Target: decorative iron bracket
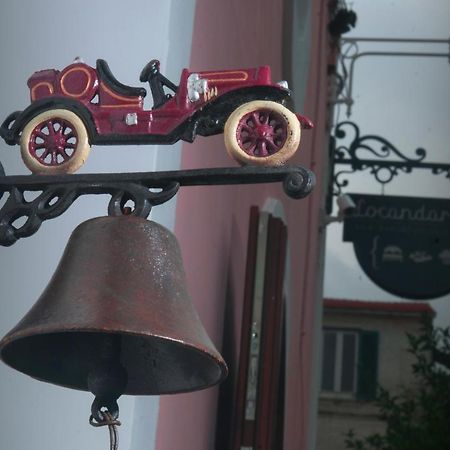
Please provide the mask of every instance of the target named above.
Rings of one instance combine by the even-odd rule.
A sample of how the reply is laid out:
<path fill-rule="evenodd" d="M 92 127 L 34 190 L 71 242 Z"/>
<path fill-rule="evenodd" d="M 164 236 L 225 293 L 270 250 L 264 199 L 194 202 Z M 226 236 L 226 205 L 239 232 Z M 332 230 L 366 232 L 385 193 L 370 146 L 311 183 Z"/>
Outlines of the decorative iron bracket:
<path fill-rule="evenodd" d="M 415 157 L 408 157 L 398 150 L 394 145 L 384 138 L 376 135 L 369 135 L 361 136 L 359 128 L 356 124 L 350 121 L 345 121 L 338 124 L 335 128 L 334 136 L 330 137 L 330 188 L 327 205 L 327 212 L 331 213 L 331 206 L 332 196 L 341 194 L 342 188 L 347 186 L 349 182 L 346 175 L 350 175 L 357 171 L 369 171 L 378 183 L 385 185 L 401 172 L 410 173 L 415 169 L 429 169 L 433 175 L 443 174 L 450 179 L 450 164 L 425 162 L 427 154 L 426 149 L 420 148 L 415 149 Z M 340 145 L 339 140 L 343 140 L 352 132 L 352 141 Z M 372 157 L 368 159 L 359 157 L 365 153 Z M 336 166 L 348 166 L 338 170 Z"/>
<path fill-rule="evenodd" d="M 304 197 L 310 193 L 315 183 L 315 178 L 312 172 L 300 166 L 274 167 L 251 167 L 221 168 L 155 172 L 97 174 L 6 176 L 0 163 L 0 200 L 7 191 L 9 196 L 0 211 L 0 245 L 9 246 L 21 238 L 30 236 L 36 232 L 44 221 L 57 217 L 64 213 L 79 196 L 93 194 L 111 194 L 108 209 L 108 215 L 129 214 L 146 218 L 150 213 L 152 207 L 166 202 L 176 194 L 180 186 L 252 184 L 282 182 L 285 193 L 292 198 L 298 199 Z M 18 224 L 19 220 L 24 223 Z"/>

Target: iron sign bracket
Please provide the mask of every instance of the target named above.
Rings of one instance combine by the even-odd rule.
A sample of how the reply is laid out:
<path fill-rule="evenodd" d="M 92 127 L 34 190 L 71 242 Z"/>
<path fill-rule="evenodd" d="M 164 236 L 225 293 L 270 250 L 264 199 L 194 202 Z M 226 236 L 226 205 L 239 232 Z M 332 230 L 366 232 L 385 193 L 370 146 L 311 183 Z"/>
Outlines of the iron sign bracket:
<path fill-rule="evenodd" d="M 416 169 L 427 169 L 434 175 L 445 174 L 446 178 L 450 178 L 450 164 L 425 161 L 427 154 L 426 150 L 422 148 L 416 148 L 414 157 L 409 157 L 404 154 L 385 138 L 375 135 L 365 135 L 361 136 L 359 128 L 354 122 L 344 121 L 336 125 L 334 135 L 330 139 L 330 179 L 327 203 L 327 212 L 331 214 L 332 206 L 332 197 L 340 195 L 343 188 L 350 184 L 347 176 L 359 171 L 368 171 L 375 179 L 379 183 L 384 186 L 390 182 L 401 173 L 410 173 Z M 351 132 L 352 140 L 342 144 L 338 141 L 344 140 Z M 360 157 L 362 154 L 369 155 L 369 158 Z M 337 166 L 341 166 L 338 171 Z"/>
<path fill-rule="evenodd" d="M 449 50 L 450 39 L 427 39 L 405 38 L 363 38 L 357 37 L 351 38 L 345 37 L 340 39 L 340 44 L 338 57 L 339 71 L 334 73 L 336 80 L 337 97 L 329 101 L 334 104 L 342 104 L 346 105 L 346 114 L 349 118 L 352 113 L 352 107 L 354 102 L 353 93 L 355 66 L 357 61 L 367 57 L 390 57 L 395 58 L 394 61 L 398 61 L 399 57 L 444 58 L 450 60 L 450 48 Z M 387 44 L 399 45 L 407 44 L 406 50 L 401 51 L 381 50 L 360 51 L 359 44 L 374 44 L 386 46 Z M 411 45 L 421 44 L 421 48 L 425 45 L 430 45 L 441 49 L 438 51 L 417 51 L 411 50 Z M 444 51 L 444 44 L 446 47 Z"/>

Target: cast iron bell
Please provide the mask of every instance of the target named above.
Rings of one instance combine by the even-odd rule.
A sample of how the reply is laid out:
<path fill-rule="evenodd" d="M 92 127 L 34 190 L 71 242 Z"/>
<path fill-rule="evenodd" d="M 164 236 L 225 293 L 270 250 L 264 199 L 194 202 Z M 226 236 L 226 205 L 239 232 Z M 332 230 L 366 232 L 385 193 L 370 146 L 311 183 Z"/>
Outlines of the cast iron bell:
<path fill-rule="evenodd" d="M 99 397 L 113 393 L 117 399 L 122 393 L 136 395 L 177 393 L 202 389 L 220 382 L 227 374 L 226 364 L 210 340 L 201 323 L 188 295 L 179 246 L 173 234 L 159 224 L 132 216 L 98 218 L 87 221 L 78 226 L 72 234 L 54 276 L 37 302 L 15 328 L 6 335 L 0 343 L 1 359 L 13 368 L 40 380 L 80 390 L 89 390 Z"/>

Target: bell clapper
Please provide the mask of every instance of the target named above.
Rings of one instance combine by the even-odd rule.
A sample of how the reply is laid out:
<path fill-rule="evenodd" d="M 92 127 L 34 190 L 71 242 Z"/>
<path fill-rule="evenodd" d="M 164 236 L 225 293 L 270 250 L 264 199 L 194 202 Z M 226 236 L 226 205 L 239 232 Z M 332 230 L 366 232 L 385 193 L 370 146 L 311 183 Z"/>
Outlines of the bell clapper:
<path fill-rule="evenodd" d="M 98 340 L 98 361 L 88 374 L 88 386 L 90 391 L 96 396 L 91 407 L 91 415 L 89 421 L 91 425 L 97 427 L 108 426 L 110 437 L 110 450 L 118 450 L 118 433 L 117 426 L 122 425 L 118 419 L 119 415 L 119 410 L 117 399 L 124 393 L 127 383 L 127 372 L 120 362 L 121 342 L 121 335 L 109 334 L 111 335 L 99 335 Z"/>

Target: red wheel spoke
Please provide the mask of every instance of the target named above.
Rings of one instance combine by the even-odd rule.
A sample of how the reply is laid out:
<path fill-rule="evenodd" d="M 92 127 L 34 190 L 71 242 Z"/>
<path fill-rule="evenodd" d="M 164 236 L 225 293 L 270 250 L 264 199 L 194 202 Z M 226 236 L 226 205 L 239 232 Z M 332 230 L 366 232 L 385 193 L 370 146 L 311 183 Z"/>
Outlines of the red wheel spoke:
<path fill-rule="evenodd" d="M 273 137 L 270 136 L 265 139 L 265 142 L 270 152 L 270 150 L 272 150 L 271 153 L 273 153 L 279 149 L 279 146 L 274 143 Z"/>
<path fill-rule="evenodd" d="M 252 141 L 250 146 L 246 149 L 246 152 L 252 156 L 254 156 L 257 141 L 255 140 L 253 141 Z"/>
<path fill-rule="evenodd" d="M 76 143 L 66 142 L 64 146 L 65 148 L 69 148 L 74 149 L 76 147 Z"/>
<path fill-rule="evenodd" d="M 246 124 L 242 124 L 241 126 L 241 130 L 250 133 L 248 134 L 253 134 L 254 130 L 254 129 Z"/>
<path fill-rule="evenodd" d="M 39 159 L 43 162 L 45 159 L 49 154 L 49 150 L 47 149 L 45 149 L 45 150 L 41 156 L 37 158 Z"/>
<path fill-rule="evenodd" d="M 70 159 L 71 156 L 66 153 L 65 151 L 61 151 L 59 154 L 61 155 L 64 161 L 64 162 Z"/>
<path fill-rule="evenodd" d="M 68 140 L 68 139 L 76 137 L 73 131 L 71 130 L 68 134 L 64 135 L 65 139 Z"/>
<path fill-rule="evenodd" d="M 35 136 L 40 138 L 44 140 L 45 141 L 48 137 L 48 135 L 39 130 L 38 130 L 35 132 Z"/>
<path fill-rule="evenodd" d="M 46 143 L 44 142 L 42 143 L 35 143 L 34 147 L 36 151 L 37 150 L 42 149 L 42 148 L 46 148 Z"/>
<path fill-rule="evenodd" d="M 254 138 L 248 138 L 244 140 L 243 139 L 242 144 L 245 148 L 247 152 L 248 152 L 250 148 L 254 148 L 256 144 L 257 140 Z"/>
<path fill-rule="evenodd" d="M 257 139 L 257 137 L 252 134 L 249 134 L 249 135 L 242 137 L 243 142 L 247 142 L 250 141 L 255 142 Z"/>
<path fill-rule="evenodd" d="M 54 135 L 55 133 L 54 127 L 53 126 L 53 122 L 50 120 L 47 121 L 47 126 L 49 133 L 49 135 Z"/>
<path fill-rule="evenodd" d="M 266 144 L 265 140 L 259 140 L 257 146 L 259 152 L 258 156 L 268 156 L 269 154 L 266 147 Z"/>
<path fill-rule="evenodd" d="M 256 128 L 260 123 L 259 112 L 253 112 L 251 115 L 251 117 Z"/>

